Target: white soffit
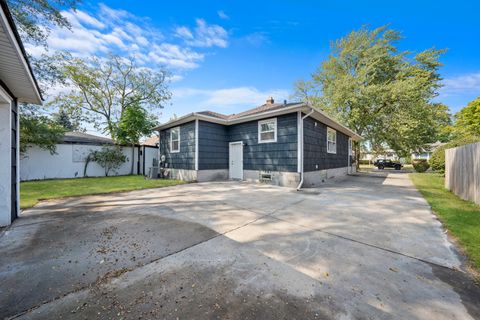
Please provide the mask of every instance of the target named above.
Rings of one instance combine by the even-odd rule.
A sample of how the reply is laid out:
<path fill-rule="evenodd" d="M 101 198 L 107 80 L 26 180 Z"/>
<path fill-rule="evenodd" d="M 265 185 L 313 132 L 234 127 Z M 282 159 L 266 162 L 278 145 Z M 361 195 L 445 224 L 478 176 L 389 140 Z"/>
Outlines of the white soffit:
<path fill-rule="evenodd" d="M 20 102 L 23 102 L 37 104 L 41 104 L 42 99 L 34 78 L 30 70 L 28 63 L 23 55 L 22 50 L 7 19 L 6 14 L 1 6 L 0 9 L 0 79 Z"/>

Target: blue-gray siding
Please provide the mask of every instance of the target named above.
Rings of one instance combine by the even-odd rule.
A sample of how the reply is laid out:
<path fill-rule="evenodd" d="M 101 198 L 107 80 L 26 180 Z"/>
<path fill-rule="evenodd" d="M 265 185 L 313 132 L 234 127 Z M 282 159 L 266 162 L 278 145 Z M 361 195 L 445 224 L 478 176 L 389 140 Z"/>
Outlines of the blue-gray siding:
<path fill-rule="evenodd" d="M 229 142 L 240 141 L 244 141 L 243 154 L 243 166 L 244 170 L 258 170 L 281 171 L 286 171 L 293 172 L 297 171 L 297 112 L 292 114 L 282 115 L 277 117 L 277 142 L 269 143 L 258 143 L 258 121 L 253 121 L 229 126 L 227 129 L 228 135 Z"/>
<path fill-rule="evenodd" d="M 337 150 L 336 154 L 327 153 L 327 127 L 326 125 L 311 118 L 306 118 L 304 121 L 304 171 L 307 172 L 311 171 L 347 167 L 348 165 L 348 136 L 338 131 L 337 132 Z M 314 125 L 316 121 L 317 126 Z"/>
<path fill-rule="evenodd" d="M 166 159 L 165 161 L 168 165 L 169 168 L 193 170 L 195 169 L 195 121 L 193 121 L 180 125 L 180 152 L 176 153 L 170 153 L 170 132 L 172 128 L 160 131 L 160 154 L 165 155 Z"/>
<path fill-rule="evenodd" d="M 199 170 L 228 169 L 229 165 L 229 150 L 228 131 L 228 127 L 219 124 L 203 121 L 199 121 Z"/>

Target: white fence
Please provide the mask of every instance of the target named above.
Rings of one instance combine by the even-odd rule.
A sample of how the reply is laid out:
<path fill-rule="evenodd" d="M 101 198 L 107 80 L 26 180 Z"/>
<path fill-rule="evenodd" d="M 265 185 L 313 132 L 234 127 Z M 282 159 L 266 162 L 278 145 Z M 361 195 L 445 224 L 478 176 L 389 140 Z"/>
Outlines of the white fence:
<path fill-rule="evenodd" d="M 472 201 L 480 205 L 480 143 L 475 143 L 455 148 L 447 149 L 445 152 L 445 187 L 463 199 Z"/>
<path fill-rule="evenodd" d="M 20 178 L 22 181 L 33 180 L 84 177 L 85 160 L 89 153 L 96 150 L 100 150 L 103 146 L 97 145 L 73 144 L 58 144 L 56 147 L 56 154 L 51 155 L 49 151 L 41 149 L 35 146 L 29 147 L 26 153 L 20 158 Z M 134 147 L 134 155 L 132 159 L 132 147 L 122 147 L 122 151 L 128 160 L 124 163 L 114 172 L 110 172 L 108 176 L 119 175 L 127 175 L 131 173 L 132 160 L 134 162 L 134 174 L 143 174 L 144 168 L 148 174 L 148 167 L 152 166 L 153 158 L 158 158 L 158 153 L 157 148 L 140 146 L 142 147 Z M 104 169 L 97 162 L 90 162 L 87 167 L 86 176 L 92 177 L 105 175 Z"/>

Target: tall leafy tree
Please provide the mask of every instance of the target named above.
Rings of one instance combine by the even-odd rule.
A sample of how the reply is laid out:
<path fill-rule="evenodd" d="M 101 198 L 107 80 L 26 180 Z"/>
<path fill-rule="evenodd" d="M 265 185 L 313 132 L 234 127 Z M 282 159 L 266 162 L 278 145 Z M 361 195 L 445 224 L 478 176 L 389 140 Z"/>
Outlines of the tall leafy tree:
<path fill-rule="evenodd" d="M 111 54 L 107 59 L 91 58 L 86 60 L 78 58 L 72 58 L 64 61 L 63 73 L 69 86 L 70 90 L 57 96 L 52 102 L 69 112 L 80 112 L 83 118 L 93 124 L 95 128 L 109 134 L 115 140 L 119 122 L 122 118 L 125 111 L 130 107 L 140 107 L 148 111 L 159 110 L 171 96 L 166 79 L 167 73 L 163 70 L 152 70 L 137 66 L 133 59 L 127 59 Z"/>
<path fill-rule="evenodd" d="M 296 87 L 296 96 L 308 101 L 314 106 L 323 110 L 351 128 L 364 137 L 374 150 L 388 146 L 401 154 L 406 154 L 437 138 L 438 130 L 441 125 L 449 116 L 443 105 L 431 103 L 431 99 L 436 96 L 441 80 L 438 70 L 441 66 L 439 58 L 445 50 L 429 49 L 414 55 L 407 51 L 400 51 L 396 45 L 401 38 L 400 33 L 385 26 L 372 30 L 363 27 L 332 43 L 330 56 L 319 67 L 310 80 L 297 82 Z M 355 148 L 359 157 L 359 145 Z"/>
<path fill-rule="evenodd" d="M 51 29 L 54 26 L 70 29 L 71 26 L 68 20 L 61 14 L 61 10 L 75 9 L 78 0 L 6 0 L 23 42 L 35 45 L 40 45 L 47 49 L 47 39 Z M 20 111 L 20 150 L 24 154 L 28 145 L 35 145 L 54 153 L 56 144 L 62 137 L 65 130 L 49 117 L 45 113 L 41 107 L 22 103 L 19 107 Z M 45 54 L 39 57 L 29 57 L 33 69 L 42 91 L 49 85 L 53 84 L 60 80 L 60 75 L 59 70 L 54 62 L 55 60 Z"/>
<path fill-rule="evenodd" d="M 118 125 L 116 136 L 118 142 L 122 144 L 130 144 L 132 147 L 132 158 L 131 175 L 134 171 L 134 146 L 139 144 L 141 138 L 149 135 L 152 133 L 152 129 L 158 124 L 154 116 L 150 115 L 147 111 L 138 104 L 134 104 L 129 106 L 125 109 Z"/>
<path fill-rule="evenodd" d="M 455 116 L 455 123 L 453 127 L 453 131 L 456 136 L 462 137 L 469 136 L 473 136 L 480 137 L 480 96 L 474 100 L 470 102 L 467 106 L 461 109 Z"/>
<path fill-rule="evenodd" d="M 79 117 L 75 117 L 65 111 L 66 110 L 61 109 L 59 111 L 53 114 L 52 115 L 52 120 L 56 123 L 61 126 L 67 131 L 84 131 L 84 130 L 81 125 Z"/>

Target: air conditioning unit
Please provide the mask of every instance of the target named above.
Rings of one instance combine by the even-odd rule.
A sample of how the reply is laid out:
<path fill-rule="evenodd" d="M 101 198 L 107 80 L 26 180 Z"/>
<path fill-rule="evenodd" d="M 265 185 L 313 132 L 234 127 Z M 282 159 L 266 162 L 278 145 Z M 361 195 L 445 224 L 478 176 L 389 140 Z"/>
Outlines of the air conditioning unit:
<path fill-rule="evenodd" d="M 159 169 L 159 167 L 150 167 L 148 173 L 148 178 L 151 179 L 158 179 Z"/>

